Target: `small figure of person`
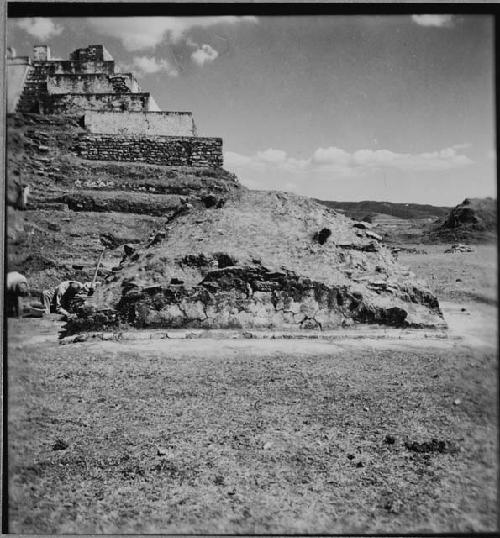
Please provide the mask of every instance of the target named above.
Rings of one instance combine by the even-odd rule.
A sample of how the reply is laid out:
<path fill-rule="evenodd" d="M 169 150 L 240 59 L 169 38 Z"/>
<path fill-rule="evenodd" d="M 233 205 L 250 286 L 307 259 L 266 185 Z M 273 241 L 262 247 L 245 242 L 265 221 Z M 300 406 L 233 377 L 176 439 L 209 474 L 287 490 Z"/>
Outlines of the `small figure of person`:
<path fill-rule="evenodd" d="M 42 293 L 42 300 L 46 313 L 48 314 L 52 312 L 64 315 L 68 315 L 68 309 L 71 309 L 71 303 L 77 294 L 84 293 L 91 295 L 95 289 L 91 282 L 84 283 L 77 281 L 62 281 L 56 288 L 45 290 Z"/>

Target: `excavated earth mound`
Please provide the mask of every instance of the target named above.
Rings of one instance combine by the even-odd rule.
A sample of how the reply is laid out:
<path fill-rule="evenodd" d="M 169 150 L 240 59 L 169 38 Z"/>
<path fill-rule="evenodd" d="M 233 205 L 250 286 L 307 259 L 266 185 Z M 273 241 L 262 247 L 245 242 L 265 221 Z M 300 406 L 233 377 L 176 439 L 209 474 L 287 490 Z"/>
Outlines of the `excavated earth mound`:
<path fill-rule="evenodd" d="M 117 329 L 124 326 L 142 328 L 175 328 L 330 329 L 360 323 L 373 323 L 401 327 L 445 327 L 437 298 L 408 269 L 398 264 L 389 250 L 380 244 L 378 236 L 358 223 L 305 197 L 275 192 L 243 191 L 222 206 L 188 208 L 144 247 L 128 246 L 122 260 L 92 297 L 67 324 L 66 334 L 89 330 Z"/>

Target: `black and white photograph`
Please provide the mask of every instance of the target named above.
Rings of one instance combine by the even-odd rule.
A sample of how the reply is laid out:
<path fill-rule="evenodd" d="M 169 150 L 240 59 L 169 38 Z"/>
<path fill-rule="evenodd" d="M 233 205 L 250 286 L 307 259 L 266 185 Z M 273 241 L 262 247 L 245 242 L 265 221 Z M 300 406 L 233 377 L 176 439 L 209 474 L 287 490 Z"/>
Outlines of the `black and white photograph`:
<path fill-rule="evenodd" d="M 58 4 L 8 3 L 5 48 L 5 183 L 3 389 L 3 533 L 23 534 L 388 535 L 498 533 L 498 296 L 495 26 L 494 8 L 460 11 L 455 4 L 414 5 L 415 10 L 303 5 L 299 8 L 257 4 L 143 4 Z"/>

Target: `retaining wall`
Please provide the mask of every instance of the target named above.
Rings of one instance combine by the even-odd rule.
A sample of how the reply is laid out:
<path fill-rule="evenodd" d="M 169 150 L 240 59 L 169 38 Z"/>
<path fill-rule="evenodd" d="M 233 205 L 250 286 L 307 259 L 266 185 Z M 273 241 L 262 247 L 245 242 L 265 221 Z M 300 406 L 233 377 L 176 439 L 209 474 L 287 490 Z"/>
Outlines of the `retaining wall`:
<path fill-rule="evenodd" d="M 154 136 L 156 137 L 104 135 L 90 135 L 84 134 L 79 136 L 75 149 L 82 158 L 93 160 L 124 161 L 129 162 L 142 162 L 153 164 L 170 166 L 223 167 L 222 138 Z"/>
<path fill-rule="evenodd" d="M 191 112 L 114 112 L 90 111 L 85 113 L 84 122 L 87 129 L 94 134 L 142 135 L 151 136 L 196 136 L 196 130 Z"/>

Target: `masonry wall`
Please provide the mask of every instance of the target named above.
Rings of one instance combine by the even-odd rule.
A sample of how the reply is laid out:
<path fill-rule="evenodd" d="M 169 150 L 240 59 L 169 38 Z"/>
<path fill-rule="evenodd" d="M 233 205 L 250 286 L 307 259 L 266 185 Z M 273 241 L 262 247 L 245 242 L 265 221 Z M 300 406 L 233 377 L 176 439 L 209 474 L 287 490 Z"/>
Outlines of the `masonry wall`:
<path fill-rule="evenodd" d="M 196 131 L 191 111 L 190 112 L 113 112 L 92 111 L 85 113 L 84 122 L 85 126 L 91 133 L 96 134 L 139 135 L 152 136 L 164 135 L 173 136 L 196 136 Z"/>
<path fill-rule="evenodd" d="M 81 113 L 86 110 L 127 111 L 147 111 L 149 106 L 149 93 L 96 93 L 92 94 L 76 93 L 69 93 L 67 94 L 59 94 L 49 95 L 42 104 L 42 109 L 41 113 L 48 114 L 76 114 Z"/>
<path fill-rule="evenodd" d="M 89 135 L 85 134 L 80 136 L 76 144 L 76 151 L 83 158 L 93 160 L 124 161 L 129 162 L 142 162 L 160 165 L 172 166 L 223 167 L 222 138 L 180 137 L 141 137 L 109 135 Z"/>
<path fill-rule="evenodd" d="M 110 76 L 107 74 L 97 73 L 75 74 L 60 73 L 48 76 L 47 81 L 47 91 L 51 94 L 78 93 L 109 93 L 116 92 L 121 87 L 129 92 L 139 92 L 139 87 L 132 74 L 128 73 L 114 76 Z"/>
<path fill-rule="evenodd" d="M 48 61 L 33 61 L 33 66 L 37 68 L 40 74 L 52 75 L 55 74 L 69 74 L 92 73 L 105 73 L 111 75 L 115 75 L 115 62 L 111 60 L 107 61 L 101 60 L 81 62 L 69 60 L 52 60 Z"/>

